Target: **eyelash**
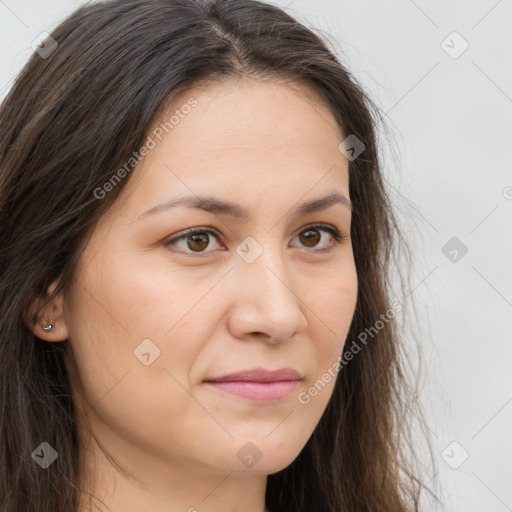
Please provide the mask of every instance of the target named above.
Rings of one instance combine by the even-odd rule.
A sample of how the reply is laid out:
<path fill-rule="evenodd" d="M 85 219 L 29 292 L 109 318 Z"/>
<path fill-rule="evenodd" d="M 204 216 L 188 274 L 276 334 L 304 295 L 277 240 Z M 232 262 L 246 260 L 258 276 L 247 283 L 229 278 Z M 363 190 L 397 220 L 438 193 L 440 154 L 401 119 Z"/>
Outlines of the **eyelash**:
<path fill-rule="evenodd" d="M 349 238 L 333 226 L 318 223 L 305 226 L 300 232 L 299 230 L 298 235 L 307 230 L 316 228 L 320 230 L 327 231 L 333 237 L 334 241 L 330 246 L 322 249 L 312 249 L 313 252 L 325 252 L 340 244 L 344 241 Z M 172 239 L 170 239 L 163 244 L 166 246 L 172 246 L 177 242 L 195 234 L 207 233 L 214 236 L 219 242 L 219 236 L 213 226 L 209 225 L 208 227 L 195 228 L 191 228 L 187 230 L 181 235 Z M 201 257 L 212 251 L 192 252 L 183 251 L 183 253 L 187 255 Z"/>

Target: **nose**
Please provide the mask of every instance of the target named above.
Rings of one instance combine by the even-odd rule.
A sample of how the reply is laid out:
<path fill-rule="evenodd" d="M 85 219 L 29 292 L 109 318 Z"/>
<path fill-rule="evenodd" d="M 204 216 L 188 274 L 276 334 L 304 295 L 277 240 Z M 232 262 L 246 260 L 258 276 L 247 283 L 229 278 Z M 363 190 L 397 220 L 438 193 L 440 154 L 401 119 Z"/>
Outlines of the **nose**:
<path fill-rule="evenodd" d="M 270 343 L 281 343 L 286 341 L 296 334 L 304 331 L 307 326 L 307 320 L 303 312 L 304 304 L 297 290 L 294 289 L 289 263 L 287 264 L 284 256 L 276 256 L 278 251 L 265 248 L 262 254 L 250 264 L 241 259 L 237 261 L 231 275 L 233 286 L 233 301 L 228 320 L 228 327 L 232 335 L 239 339 L 246 339 L 259 337 Z"/>

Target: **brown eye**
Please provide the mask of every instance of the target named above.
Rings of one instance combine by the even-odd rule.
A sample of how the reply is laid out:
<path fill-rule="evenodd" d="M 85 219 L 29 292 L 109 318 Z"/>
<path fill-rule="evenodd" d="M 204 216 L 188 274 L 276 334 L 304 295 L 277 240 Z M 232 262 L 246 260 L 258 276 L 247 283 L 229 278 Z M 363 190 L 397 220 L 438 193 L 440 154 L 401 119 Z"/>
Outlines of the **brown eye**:
<path fill-rule="evenodd" d="M 203 228 L 199 229 L 191 229 L 180 236 L 172 239 L 165 243 L 166 246 L 176 246 L 182 249 L 186 253 L 206 254 L 211 251 L 204 250 L 208 248 L 211 243 L 211 236 L 218 240 L 218 236 L 212 229 Z M 180 245 L 182 241 L 186 242 L 186 246 Z"/>
<path fill-rule="evenodd" d="M 301 242 L 306 246 L 309 247 L 313 247 L 318 244 L 321 239 L 321 236 L 318 229 L 308 229 L 304 231 L 298 236 L 301 238 Z"/>
<path fill-rule="evenodd" d="M 218 244 L 219 236 L 213 229 L 207 228 L 191 228 L 181 235 L 166 242 L 165 245 L 169 247 L 179 247 L 183 253 L 190 255 L 205 255 L 213 251 L 207 250 L 211 244 L 211 237 L 212 235 Z M 300 239 L 300 244 L 306 248 L 313 248 L 314 252 L 318 252 L 330 250 L 334 246 L 340 243 L 348 237 L 341 234 L 336 228 L 325 225 L 314 225 L 302 230 L 296 237 Z M 315 248 L 322 245 L 322 233 L 327 233 L 331 235 L 331 240 L 328 239 L 324 242 L 323 247 Z M 186 245 L 179 245 L 183 243 L 184 241 Z"/>
<path fill-rule="evenodd" d="M 209 242 L 209 233 L 197 233 L 186 236 L 188 248 L 195 252 L 197 251 L 200 252 L 208 246 Z"/>
<path fill-rule="evenodd" d="M 323 251 L 331 249 L 335 245 L 339 244 L 345 238 L 336 228 L 324 225 L 313 225 L 315 226 L 310 226 L 303 230 L 297 237 L 302 245 L 307 248 L 314 248 L 321 244 L 322 236 L 322 232 L 330 234 L 332 239 L 330 243 L 324 244 L 324 247 L 315 250 L 318 251 Z"/>

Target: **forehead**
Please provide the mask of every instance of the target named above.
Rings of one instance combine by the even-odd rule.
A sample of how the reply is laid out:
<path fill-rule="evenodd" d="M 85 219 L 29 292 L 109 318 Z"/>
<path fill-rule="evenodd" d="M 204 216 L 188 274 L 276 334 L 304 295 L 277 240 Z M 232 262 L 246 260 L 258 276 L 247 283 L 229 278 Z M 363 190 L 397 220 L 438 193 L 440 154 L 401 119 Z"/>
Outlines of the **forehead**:
<path fill-rule="evenodd" d="M 314 196 L 335 187 L 348 197 L 348 162 L 338 148 L 343 136 L 339 126 L 325 101 L 307 84 L 292 82 L 287 83 L 249 80 L 233 80 L 213 83 L 192 88 L 177 95 L 168 106 L 163 116 L 155 122 L 149 133 L 155 145 L 132 172 L 136 174 L 126 188 L 133 208 L 141 211 L 156 201 L 185 193 L 192 194 L 223 193 L 224 197 L 236 195 L 240 202 L 262 199 L 262 193 L 271 200 L 280 201 L 285 197 L 298 200 L 310 190 Z"/>
<path fill-rule="evenodd" d="M 245 144 L 251 146 L 282 143 L 297 144 L 301 138 L 308 137 L 313 143 L 316 138 L 324 139 L 330 136 L 336 139 L 341 138 L 341 132 L 325 100 L 307 83 L 281 80 L 277 81 L 261 81 L 253 79 L 231 79 L 195 87 L 175 97 L 164 115 L 164 121 L 182 109 L 192 97 L 198 102 L 191 115 L 186 115 L 172 131 L 179 132 L 180 139 L 191 136 L 193 131 L 198 144 L 205 143 L 226 145 Z M 162 118 L 154 124 L 161 124 Z"/>

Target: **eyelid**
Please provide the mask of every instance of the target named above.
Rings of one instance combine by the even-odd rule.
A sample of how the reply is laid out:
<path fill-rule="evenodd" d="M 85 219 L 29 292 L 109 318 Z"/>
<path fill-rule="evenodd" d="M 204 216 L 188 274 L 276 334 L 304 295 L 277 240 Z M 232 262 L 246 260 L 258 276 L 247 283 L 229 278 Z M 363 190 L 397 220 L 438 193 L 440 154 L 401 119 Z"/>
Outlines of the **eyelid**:
<path fill-rule="evenodd" d="M 295 232 L 292 239 L 302 232 L 311 229 L 316 228 L 328 232 L 335 241 L 329 245 L 330 246 L 319 249 L 303 247 L 303 249 L 310 249 L 310 252 L 319 253 L 327 251 L 340 244 L 350 237 L 345 231 L 340 229 L 333 225 L 320 222 L 308 224 L 299 228 Z M 189 228 L 182 232 L 172 236 L 172 238 L 167 238 L 164 242 L 164 246 L 172 246 L 174 242 L 178 241 L 196 233 L 207 233 L 212 234 L 220 243 L 221 239 L 221 236 L 211 223 L 203 226 Z M 186 255 L 195 256 L 205 256 L 212 251 L 195 252 L 181 251 L 175 251 Z"/>

